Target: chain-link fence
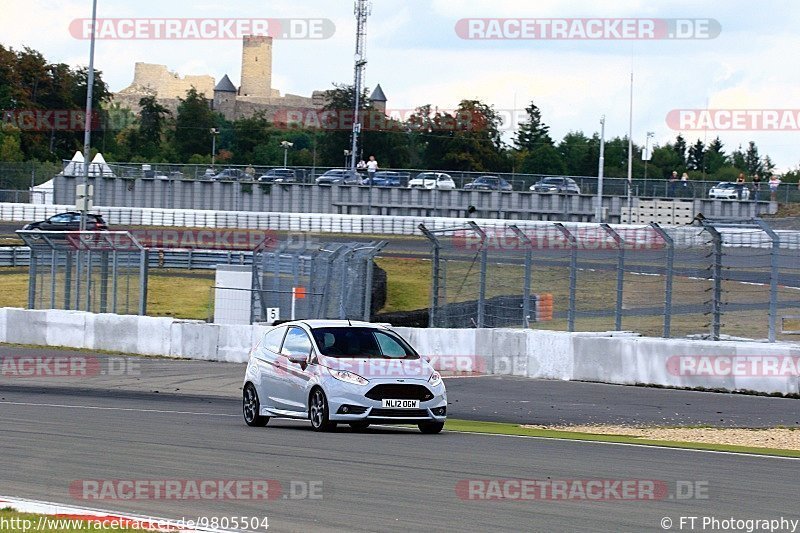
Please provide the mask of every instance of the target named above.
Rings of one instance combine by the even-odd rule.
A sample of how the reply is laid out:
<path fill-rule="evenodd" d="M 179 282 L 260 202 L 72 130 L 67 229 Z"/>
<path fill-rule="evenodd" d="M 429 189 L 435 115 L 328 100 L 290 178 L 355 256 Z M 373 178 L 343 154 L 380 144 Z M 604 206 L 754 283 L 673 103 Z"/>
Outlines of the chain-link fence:
<path fill-rule="evenodd" d="M 147 252 L 128 232 L 62 232 L 18 231 L 19 235 L 30 248 L 28 295 L 28 309 L 57 309 L 78 310 L 99 313 L 134 314 L 146 315 L 148 267 Z"/>
<path fill-rule="evenodd" d="M 374 264 L 374 258 L 387 243 L 382 241 L 366 243 L 328 243 L 312 245 L 283 242 L 274 249 L 258 251 L 253 263 L 252 322 L 271 321 L 270 309 L 279 309 L 281 319 L 341 319 L 370 320 L 373 314 L 384 305 L 386 290 L 386 275 Z"/>
<path fill-rule="evenodd" d="M 429 321 L 430 327 L 527 327 L 572 331 L 630 330 L 653 336 L 678 337 L 695 335 L 719 339 L 725 336 L 774 339 L 785 338 L 788 332 L 781 326 L 788 318 L 800 314 L 800 266 L 795 262 L 800 245 L 797 232 L 775 232 L 762 222 L 734 224 L 705 220 L 702 226 L 663 228 L 657 225 L 616 228 L 607 225 L 544 223 L 522 230 L 513 224 L 482 227 L 474 223 L 432 231 L 423 226 L 419 227 L 432 244 L 432 279 Z"/>

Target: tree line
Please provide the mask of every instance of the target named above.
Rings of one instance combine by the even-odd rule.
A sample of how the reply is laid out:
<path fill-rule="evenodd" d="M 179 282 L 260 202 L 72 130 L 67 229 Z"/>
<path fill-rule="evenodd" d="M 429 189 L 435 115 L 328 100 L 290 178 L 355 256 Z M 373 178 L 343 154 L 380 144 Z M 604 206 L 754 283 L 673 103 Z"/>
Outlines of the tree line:
<path fill-rule="evenodd" d="M 345 163 L 344 151 L 350 148 L 350 127 L 343 127 L 340 114 L 353 108 L 354 87 L 336 84 L 329 92 L 325 108 L 335 125 L 284 122 L 264 113 L 231 121 L 212 109 L 210 97 L 191 88 L 181 100 L 174 115 L 153 96 L 142 97 L 138 114 L 115 103 L 100 71 L 95 76 L 92 145 L 95 151 L 102 151 L 107 161 L 129 162 L 210 164 L 213 143 L 218 150 L 214 157 L 219 164 L 274 166 L 283 164 L 282 140 L 293 142 L 288 163 L 297 166 L 340 167 Z M 505 134 L 512 128 L 492 106 L 479 100 L 463 100 L 455 110 L 440 110 L 430 105 L 422 105 L 407 117 L 388 117 L 370 100 L 365 89 L 362 99 L 365 126 L 361 134 L 362 159 L 375 154 L 383 167 L 584 176 L 597 176 L 600 147 L 600 134 L 571 131 L 559 140 L 554 140 L 539 108 L 532 101 L 526 108 L 522 122 L 510 135 Z M 19 110 L 70 110 L 79 113 L 85 108 L 87 69 L 47 62 L 41 54 L 29 48 L 14 50 L 0 46 L 0 108 L 4 116 L 0 132 L 0 162 L 65 160 L 83 146 L 83 128 L 64 129 L 46 120 L 35 129 L 19 123 Z M 775 167 L 768 155 L 761 155 L 754 141 L 743 147 L 726 148 L 718 136 L 706 143 L 701 138 L 691 143 L 679 133 L 673 141 L 652 147 L 650 161 L 642 161 L 643 145 L 633 143 L 633 176 L 637 178 L 665 179 L 674 171 L 688 173 L 690 179 L 732 181 L 740 174 L 769 176 Z M 628 172 L 628 136 L 615 136 L 605 141 L 605 177 L 626 177 Z M 783 175 L 784 181 L 797 181 L 800 172 L 796 170 Z"/>

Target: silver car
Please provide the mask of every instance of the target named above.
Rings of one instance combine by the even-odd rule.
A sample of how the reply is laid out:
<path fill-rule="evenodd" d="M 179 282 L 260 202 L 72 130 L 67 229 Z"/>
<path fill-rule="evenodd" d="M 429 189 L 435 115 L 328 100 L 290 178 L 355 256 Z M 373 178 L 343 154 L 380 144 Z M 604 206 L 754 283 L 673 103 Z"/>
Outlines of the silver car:
<path fill-rule="evenodd" d="M 442 376 L 400 336 L 385 326 L 363 322 L 323 320 L 292 321 L 270 329 L 251 351 L 243 386 L 243 411 L 245 422 L 250 426 L 266 426 L 271 417 L 309 420 L 316 431 L 332 430 L 339 423 L 346 423 L 356 430 L 365 430 L 371 423 L 390 424 L 416 424 L 422 433 L 440 433 L 446 420 L 447 398 Z"/>

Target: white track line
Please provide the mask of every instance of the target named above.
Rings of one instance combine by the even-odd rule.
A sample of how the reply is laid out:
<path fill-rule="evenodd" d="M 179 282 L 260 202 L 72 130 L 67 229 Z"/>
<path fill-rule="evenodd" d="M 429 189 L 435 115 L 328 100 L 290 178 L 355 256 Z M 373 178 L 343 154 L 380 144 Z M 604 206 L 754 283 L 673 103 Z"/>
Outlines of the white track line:
<path fill-rule="evenodd" d="M 114 407 L 89 406 L 58 404 L 0 401 L 0 405 L 34 406 L 60 408 L 84 409 L 91 410 L 110 410 L 119 411 L 146 412 L 164 414 L 179 414 L 207 416 L 230 417 L 238 417 L 242 415 L 218 413 L 192 412 L 169 410 L 147 409 L 126 408 Z"/>

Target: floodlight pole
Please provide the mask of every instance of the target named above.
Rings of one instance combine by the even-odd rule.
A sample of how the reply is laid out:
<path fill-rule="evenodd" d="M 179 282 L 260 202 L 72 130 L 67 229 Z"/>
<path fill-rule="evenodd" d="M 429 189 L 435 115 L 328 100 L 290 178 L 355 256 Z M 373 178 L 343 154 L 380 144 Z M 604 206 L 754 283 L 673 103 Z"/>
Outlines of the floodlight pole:
<path fill-rule="evenodd" d="M 92 124 L 93 102 L 94 68 L 95 43 L 97 10 L 97 0 L 93 0 L 92 20 L 90 42 L 90 53 L 87 77 L 87 91 L 84 142 L 84 195 L 81 207 L 81 215 L 79 227 L 80 231 L 85 231 L 86 227 L 89 195 L 89 171 L 91 147 L 91 134 Z"/>
<path fill-rule="evenodd" d="M 361 120 L 361 95 L 365 68 L 367 63 L 366 56 L 366 34 L 367 20 L 371 12 L 371 0 L 356 0 L 355 7 L 355 13 L 357 21 L 357 35 L 355 57 L 354 96 L 354 112 L 352 138 L 352 143 L 350 153 L 350 170 L 355 174 L 357 165 L 358 143 L 362 127 Z"/>

